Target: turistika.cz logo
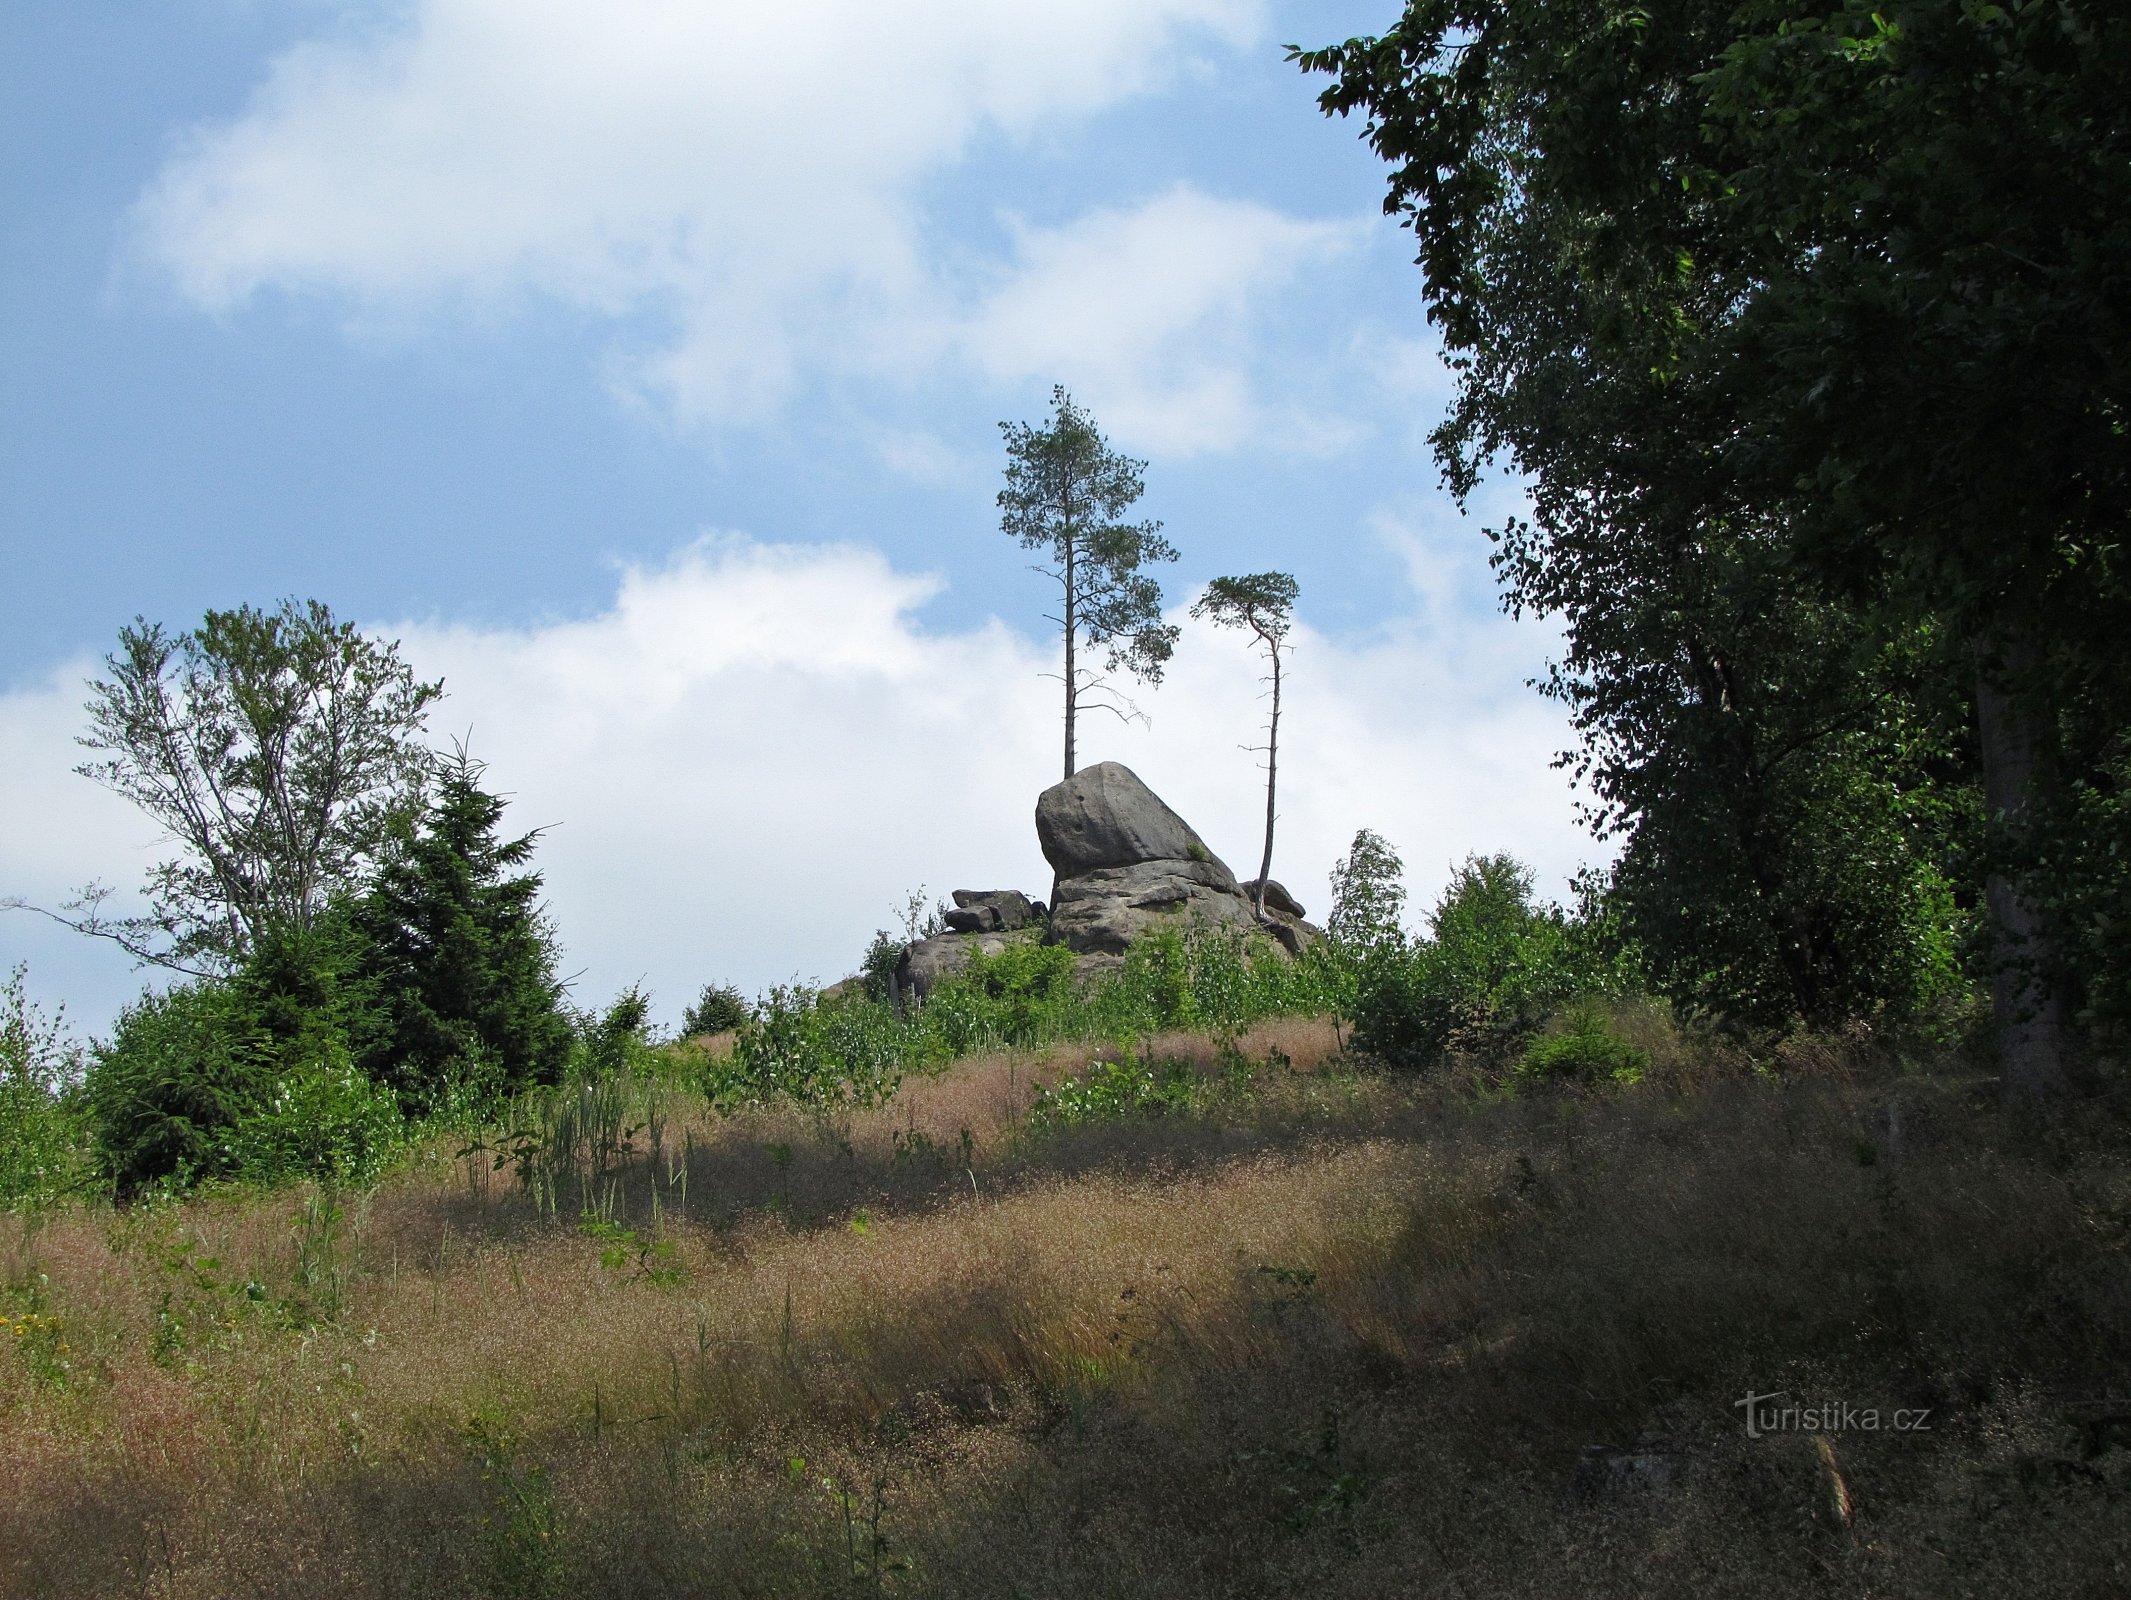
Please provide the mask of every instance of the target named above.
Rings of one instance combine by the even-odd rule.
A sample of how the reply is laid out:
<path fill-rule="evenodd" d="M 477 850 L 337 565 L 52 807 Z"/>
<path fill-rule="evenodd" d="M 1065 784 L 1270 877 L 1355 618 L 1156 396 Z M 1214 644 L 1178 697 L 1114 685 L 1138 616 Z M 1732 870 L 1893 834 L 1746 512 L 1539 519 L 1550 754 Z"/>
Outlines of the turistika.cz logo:
<path fill-rule="evenodd" d="M 1831 1433 L 1891 1431 L 1900 1432 L 1929 1431 L 1931 1408 L 1908 1408 L 1889 1411 L 1832 1400 L 1808 1404 L 1790 1403 L 1787 1391 L 1764 1394 L 1750 1392 L 1732 1406 L 1743 1413 L 1747 1437 L 1757 1439 L 1767 1434 L 1787 1432 L 1827 1434 Z"/>

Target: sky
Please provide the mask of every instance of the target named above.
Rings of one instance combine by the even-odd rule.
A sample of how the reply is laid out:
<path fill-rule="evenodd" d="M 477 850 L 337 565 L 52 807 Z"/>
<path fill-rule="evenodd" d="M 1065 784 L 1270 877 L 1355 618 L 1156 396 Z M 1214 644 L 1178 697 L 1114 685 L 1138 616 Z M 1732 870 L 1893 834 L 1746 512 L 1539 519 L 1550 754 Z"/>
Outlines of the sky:
<path fill-rule="evenodd" d="M 1527 686 L 1557 643 L 1547 624 L 1499 614 L 1482 531 L 1519 504 L 1499 485 L 1463 513 L 1441 492 L 1425 439 L 1451 394 L 1404 233 L 1382 215 L 1383 167 L 1283 54 L 1389 25 L 1395 0 L 778 0 L 11 0 L 0 12 L 0 633 L 0 893 L 55 906 L 90 879 L 131 886 L 166 847 L 142 818 L 74 772 L 86 681 L 135 615 L 183 628 L 209 608 L 316 596 L 446 683 L 434 737 L 468 739 L 520 829 L 545 828 L 536 859 L 582 1004 L 642 981 L 669 1022 L 703 984 L 839 978 L 914 889 L 1048 887 L 1030 816 L 1060 757 L 1046 583 L 998 527 L 1002 420 L 1041 421 L 1060 383 L 1147 472 L 1143 506 L 1182 553 L 1162 577 L 1184 639 L 1164 684 L 1133 694 L 1143 719 L 1085 723 L 1081 757 L 1130 764 L 1247 874 L 1262 842 L 1261 683 L 1245 642 L 1189 621 L 1188 602 L 1216 574 L 1286 569 L 1301 582 L 1274 873 L 1321 913 L 1329 868 L 1364 825 L 1393 842 L 1421 910 L 1468 851 L 1512 850 L 1553 894 L 1597 856 L 1554 757 L 1570 740 L 1561 714 Z M 97 1031 L 147 979 L 123 955 L 19 910 L 0 914 L 0 972 L 27 962 L 31 994 Z"/>

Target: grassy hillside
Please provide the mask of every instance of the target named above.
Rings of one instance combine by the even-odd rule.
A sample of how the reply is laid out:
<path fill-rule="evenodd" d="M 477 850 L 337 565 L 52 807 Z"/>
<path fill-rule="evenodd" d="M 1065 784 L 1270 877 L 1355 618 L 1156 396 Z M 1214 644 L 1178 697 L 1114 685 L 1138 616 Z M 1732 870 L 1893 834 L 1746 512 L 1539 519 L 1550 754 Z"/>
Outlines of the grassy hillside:
<path fill-rule="evenodd" d="M 2 1219 L 0 1589 L 14 1595 L 1088 1595 L 2117 1594 L 2131 1584 L 2131 1145 L 2107 1116 L 2042 1131 L 2011 1124 L 1959 1062 L 1902 1062 L 1864 1038 L 1801 1043 L 1760 1064 L 1640 1014 L 1620 1023 L 1654 1058 L 1640 1084 L 1504 1094 L 1452 1076 L 1390 1077 L 1348 1065 L 1327 1023 L 1266 1023 L 1231 1048 L 1171 1035 L 1146 1052 L 1183 1068 L 1103 1070 L 1081 1094 L 1051 1093 L 1085 1053 L 974 1058 L 865 1112 L 708 1114 L 653 1086 L 623 1086 L 548 1112 L 466 1154 L 439 1143 L 371 1195 L 227 1190 L 176 1203 Z M 1747 1434 L 1737 1399 L 1776 1392 L 1853 1412 Z"/>

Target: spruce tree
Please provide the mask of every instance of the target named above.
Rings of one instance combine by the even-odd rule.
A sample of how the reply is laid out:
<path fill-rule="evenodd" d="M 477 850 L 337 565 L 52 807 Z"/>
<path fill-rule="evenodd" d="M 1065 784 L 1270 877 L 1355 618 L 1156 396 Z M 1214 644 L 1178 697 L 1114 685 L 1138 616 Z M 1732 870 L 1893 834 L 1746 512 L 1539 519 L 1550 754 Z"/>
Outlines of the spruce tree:
<path fill-rule="evenodd" d="M 567 1060 L 570 1038 L 550 929 L 539 910 L 540 875 L 520 870 L 531 856 L 538 832 L 507 840 L 497 834 L 505 802 L 481 787 L 482 768 L 461 750 L 440 765 L 432 797 L 420 825 L 399 830 L 371 889 L 355 907 L 354 922 L 365 944 L 363 964 L 369 1003 L 358 1043 L 362 1065 L 371 1076 L 392 1086 L 410 1108 L 435 1103 L 459 1084 L 478 1092 L 556 1080 Z"/>

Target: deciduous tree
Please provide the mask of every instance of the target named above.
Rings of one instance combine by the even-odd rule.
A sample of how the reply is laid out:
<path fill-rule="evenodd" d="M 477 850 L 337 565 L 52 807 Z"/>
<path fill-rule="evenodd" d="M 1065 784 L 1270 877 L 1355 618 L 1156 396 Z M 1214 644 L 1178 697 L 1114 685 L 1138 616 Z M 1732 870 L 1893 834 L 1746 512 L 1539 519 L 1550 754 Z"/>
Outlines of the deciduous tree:
<path fill-rule="evenodd" d="M 180 852 L 151 869 L 145 917 L 110 918 L 101 909 L 112 891 L 92 884 L 78 904 L 80 929 L 114 939 L 143 961 L 193 973 L 232 970 L 270 938 L 307 938 L 335 896 L 355 889 L 394 824 L 417 801 L 428 758 L 417 737 L 442 684 L 420 682 L 390 643 L 365 637 L 319 602 L 290 600 L 273 610 L 210 611 L 200 628 L 177 634 L 141 619 L 124 629 L 88 704 L 91 731 L 79 742 L 102 755 L 77 770 L 133 802 L 164 828 Z"/>
<path fill-rule="evenodd" d="M 1756 701 L 1805 703 L 1816 627 L 1860 641 L 1837 658 L 1866 664 L 1924 642 L 1943 681 L 1960 661 L 1966 732 L 1993 818 L 1997 1004 L 2009 1081 L 2036 1094 L 2062 1081 L 2065 924 L 2037 845 L 2074 797 L 2120 788 L 2131 617 L 2118 551 L 2131 502 L 2131 326 L 2120 263 L 2131 254 L 2131 26 L 2121 8 L 2067 0 L 1784 3 L 1678 0 L 1625 10 L 1585 0 L 1413 0 L 1391 32 L 1300 57 L 1335 78 L 1325 109 L 1367 114 L 1369 140 L 1393 167 L 1386 207 L 1416 230 L 1427 295 L 1460 374 L 1456 408 L 1436 437 L 1453 488 L 1469 490 L 1485 462 L 1506 453 L 1534 482 L 1533 525 L 1501 531 L 1512 606 L 1561 610 L 1571 629 L 1571 676 L 1591 633 L 1640 616 L 1647 637 L 1583 680 L 1601 690 L 1704 670 L 1709 721 L 1748 727 Z M 1794 766 L 1845 769 L 1905 794 L 1900 738 L 1872 725 L 1869 674 L 1850 672 L 1786 731 L 1761 729 L 1765 749 L 1806 737 Z M 1709 619 L 1738 614 L 1757 588 L 1762 618 L 1813 617 L 1760 657 L 1733 651 Z M 1749 552 L 1753 582 L 1702 608 L 1695 584 L 1711 549 Z M 1636 725 L 1630 692 L 1609 729 L 1642 760 L 1666 756 L 1667 728 Z M 2078 877 L 2125 886 L 2110 853 L 2128 837 L 2121 805 Z M 2125 989 L 2131 965 L 2099 951 L 2071 990 Z M 1869 858 L 1877 843 L 1836 829 L 1815 848 Z M 1934 683 L 1897 718 L 1928 721 L 1944 689 Z"/>

